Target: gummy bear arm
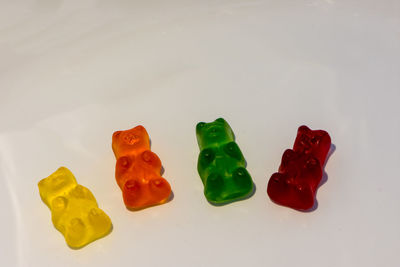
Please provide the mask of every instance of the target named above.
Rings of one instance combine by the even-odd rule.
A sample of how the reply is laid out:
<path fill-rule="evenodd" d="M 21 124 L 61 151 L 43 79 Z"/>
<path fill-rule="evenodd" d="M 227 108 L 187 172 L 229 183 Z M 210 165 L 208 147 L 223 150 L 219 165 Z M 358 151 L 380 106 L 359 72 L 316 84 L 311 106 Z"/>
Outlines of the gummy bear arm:
<path fill-rule="evenodd" d="M 95 198 L 92 192 L 87 188 L 86 187 L 79 184 L 78 185 L 71 189 L 68 193 L 69 196 L 73 198 L 93 201 L 97 203 Z"/>
<path fill-rule="evenodd" d="M 197 166 L 198 172 L 203 182 L 204 183 L 205 183 L 205 179 L 210 173 L 210 167 L 215 165 L 215 159 L 218 148 L 208 148 L 201 150 L 201 151 L 198 157 L 198 162 Z"/>
<path fill-rule="evenodd" d="M 143 151 L 140 155 L 142 161 L 146 164 L 152 168 L 157 172 L 160 173 L 162 168 L 162 164 L 160 159 L 157 154 L 148 149 L 148 150 Z"/>
<path fill-rule="evenodd" d="M 240 148 L 235 141 L 234 141 L 227 143 L 223 148 L 224 152 L 230 156 L 238 161 L 238 164 L 245 165 L 245 159 L 242 152 L 241 152 Z"/>

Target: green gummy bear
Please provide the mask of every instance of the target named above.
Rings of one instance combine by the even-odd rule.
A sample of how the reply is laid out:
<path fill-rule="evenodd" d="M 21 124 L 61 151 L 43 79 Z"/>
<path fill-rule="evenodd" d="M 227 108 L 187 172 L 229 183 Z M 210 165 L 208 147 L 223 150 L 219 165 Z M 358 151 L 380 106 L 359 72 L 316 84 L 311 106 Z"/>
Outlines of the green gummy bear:
<path fill-rule="evenodd" d="M 204 194 L 208 201 L 213 204 L 224 204 L 245 198 L 250 195 L 253 191 L 254 184 L 250 175 L 246 169 L 246 163 L 242 153 L 234 140 L 234 135 L 232 130 L 228 123 L 222 118 L 220 118 L 210 123 L 199 122 L 196 127 L 196 135 L 200 150 L 197 169 L 204 185 Z"/>

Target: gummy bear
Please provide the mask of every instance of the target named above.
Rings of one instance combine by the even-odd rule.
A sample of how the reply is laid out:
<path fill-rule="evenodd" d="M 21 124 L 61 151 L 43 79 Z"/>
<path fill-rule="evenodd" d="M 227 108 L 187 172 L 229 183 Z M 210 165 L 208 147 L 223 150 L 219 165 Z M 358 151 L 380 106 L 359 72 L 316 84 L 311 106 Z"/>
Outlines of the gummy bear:
<path fill-rule="evenodd" d="M 95 240 L 105 236 L 111 231 L 112 224 L 110 218 L 99 207 L 92 193 L 85 187 L 78 184 L 73 174 L 66 167 L 61 167 L 48 177 L 41 180 L 38 184 L 40 196 L 46 205 L 50 208 L 52 216 L 52 220 L 54 227 L 63 234 L 66 242 L 71 248 L 80 248 Z"/>
<path fill-rule="evenodd" d="M 300 126 L 296 138 L 293 149 L 288 149 L 284 152 L 278 172 L 272 175 L 268 183 L 267 192 L 269 196 L 275 203 L 295 209 L 300 210 L 310 210 L 314 205 L 316 192 L 323 175 L 323 167 L 331 145 L 331 140 L 329 135 L 326 131 L 320 130 L 311 131 L 307 126 Z"/>
<path fill-rule="evenodd" d="M 140 125 L 132 129 L 124 131 L 117 131 L 113 134 L 112 141 L 112 145 L 113 151 L 117 160 L 116 164 L 115 175 L 117 182 L 122 191 L 124 203 L 128 209 L 135 210 L 142 209 L 151 206 L 164 203 L 168 200 L 171 194 L 171 188 L 167 180 L 160 176 L 162 165 L 160 160 L 157 155 L 150 150 L 150 141 L 146 129 Z"/>
<path fill-rule="evenodd" d="M 222 118 L 220 118 L 210 123 L 199 122 L 196 127 L 196 135 L 200 151 L 197 168 L 200 176 L 204 185 L 204 194 L 207 200 L 213 204 L 223 204 L 242 199 L 248 196 L 253 192 L 254 186 L 252 179 L 246 168 L 246 163 L 244 158 L 240 149 L 234 140 L 234 135 L 232 130 L 227 122 Z"/>

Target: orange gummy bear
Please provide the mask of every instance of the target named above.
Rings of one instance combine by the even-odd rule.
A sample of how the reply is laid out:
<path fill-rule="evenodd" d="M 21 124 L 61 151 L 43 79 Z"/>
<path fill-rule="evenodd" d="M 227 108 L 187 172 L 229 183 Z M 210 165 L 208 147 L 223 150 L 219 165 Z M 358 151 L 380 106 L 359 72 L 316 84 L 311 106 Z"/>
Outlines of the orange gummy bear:
<path fill-rule="evenodd" d="M 123 193 L 123 199 L 125 204 L 128 209 L 136 210 L 159 204 L 165 203 L 171 195 L 171 187 L 167 180 L 160 176 L 162 167 L 161 162 L 157 155 L 150 150 L 150 141 L 146 129 L 140 125 L 129 130 L 114 132 L 112 139 L 112 148 L 116 158 L 117 159 L 115 173 L 116 180 Z"/>

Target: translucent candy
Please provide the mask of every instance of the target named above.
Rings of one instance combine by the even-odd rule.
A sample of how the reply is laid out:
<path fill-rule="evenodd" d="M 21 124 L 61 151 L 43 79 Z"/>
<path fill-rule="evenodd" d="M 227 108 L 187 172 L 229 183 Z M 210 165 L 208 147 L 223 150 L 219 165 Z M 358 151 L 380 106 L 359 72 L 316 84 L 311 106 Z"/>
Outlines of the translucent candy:
<path fill-rule="evenodd" d="M 322 166 L 324 165 L 327 156 L 330 149 L 331 143 L 331 139 L 329 135 L 326 131 L 322 130 L 312 130 L 307 127 L 303 125 L 299 127 L 298 131 L 293 148 L 293 150 L 302 153 L 312 155 L 317 158 Z"/>
<path fill-rule="evenodd" d="M 238 146 L 235 142 L 233 132 L 229 125 L 223 118 L 220 118 L 210 123 L 199 122 L 196 127 L 196 135 L 200 150 L 197 169 L 204 185 L 204 194 L 208 201 L 213 204 L 223 204 L 248 197 L 253 191 L 253 182 L 249 174 L 246 169 L 246 165 L 245 160 Z"/>
<path fill-rule="evenodd" d="M 310 210 L 314 205 L 316 192 L 323 175 L 323 167 L 331 145 L 331 140 L 329 134 L 322 130 L 318 130 L 312 131 L 306 126 L 299 127 L 293 150 L 289 149 L 284 152 L 278 172 L 272 175 L 268 183 L 267 192 L 269 196 L 275 203 L 295 209 L 300 210 Z"/>
<path fill-rule="evenodd" d="M 55 227 L 64 235 L 66 243 L 73 248 L 80 248 L 95 240 L 105 236 L 110 232 L 112 224 L 110 218 L 105 214 L 103 210 L 99 209 L 97 202 L 90 190 L 83 186 L 78 184 L 73 174 L 66 167 L 61 167 L 48 177 L 41 180 L 38 184 L 40 195 L 45 204 L 50 208 L 52 216 L 52 221 Z"/>
<path fill-rule="evenodd" d="M 117 160 L 116 164 L 115 175 L 118 184 L 122 191 L 124 203 L 128 209 L 136 210 L 159 204 L 165 203 L 169 198 L 171 194 L 171 188 L 167 180 L 160 176 L 162 165 L 160 160 L 157 155 L 150 150 L 150 141 L 146 129 L 142 126 L 138 126 L 132 129 L 124 131 L 118 131 L 113 134 L 112 141 L 112 147 Z"/>

